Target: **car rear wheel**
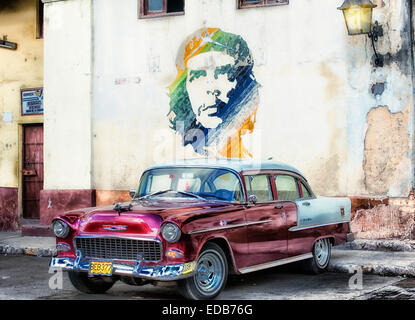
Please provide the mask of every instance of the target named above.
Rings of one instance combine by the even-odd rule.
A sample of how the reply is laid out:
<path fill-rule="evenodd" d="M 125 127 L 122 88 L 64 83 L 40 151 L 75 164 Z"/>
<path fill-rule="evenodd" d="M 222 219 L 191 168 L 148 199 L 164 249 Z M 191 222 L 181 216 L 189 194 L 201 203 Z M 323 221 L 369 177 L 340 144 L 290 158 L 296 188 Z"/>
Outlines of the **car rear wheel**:
<path fill-rule="evenodd" d="M 197 263 L 196 272 L 192 277 L 184 279 L 179 282 L 179 288 L 182 294 L 185 298 L 193 300 L 212 299 L 214 298 L 222 291 L 226 284 L 228 273 L 228 265 L 226 256 L 221 247 L 214 243 L 208 243 L 199 256 Z"/>
<path fill-rule="evenodd" d="M 112 287 L 116 281 L 113 277 L 101 277 L 95 276 L 90 278 L 87 273 L 81 272 L 68 271 L 69 278 L 73 286 L 80 291 L 86 293 L 90 294 L 95 293 L 104 293 Z"/>
<path fill-rule="evenodd" d="M 326 271 L 330 261 L 331 253 L 331 244 L 329 238 L 323 238 L 325 239 L 320 239 L 315 242 L 313 249 L 313 257 L 307 261 L 307 268 L 311 273 L 318 274 Z"/>

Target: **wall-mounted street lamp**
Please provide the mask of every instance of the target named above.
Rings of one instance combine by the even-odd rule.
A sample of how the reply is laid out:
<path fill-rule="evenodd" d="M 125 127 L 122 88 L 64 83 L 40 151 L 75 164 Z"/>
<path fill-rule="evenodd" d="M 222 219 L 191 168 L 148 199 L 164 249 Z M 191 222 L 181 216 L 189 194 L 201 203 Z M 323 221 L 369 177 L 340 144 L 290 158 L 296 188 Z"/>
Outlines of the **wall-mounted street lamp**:
<path fill-rule="evenodd" d="M 17 48 L 17 44 L 13 42 L 7 41 L 7 36 L 5 35 L 4 34 L 3 39 L 0 39 L 0 48 L 5 48 L 13 50 L 16 50 Z"/>
<path fill-rule="evenodd" d="M 375 54 L 375 65 L 378 67 L 383 67 L 383 57 L 378 54 L 375 47 L 375 43 L 378 39 L 378 37 L 383 36 L 383 28 L 377 23 L 379 22 L 372 23 L 372 10 L 377 6 L 369 0 L 345 0 L 341 7 L 337 8 L 343 11 L 344 16 L 349 36 L 350 35 L 356 35 L 367 34 L 371 40 L 373 49 Z"/>

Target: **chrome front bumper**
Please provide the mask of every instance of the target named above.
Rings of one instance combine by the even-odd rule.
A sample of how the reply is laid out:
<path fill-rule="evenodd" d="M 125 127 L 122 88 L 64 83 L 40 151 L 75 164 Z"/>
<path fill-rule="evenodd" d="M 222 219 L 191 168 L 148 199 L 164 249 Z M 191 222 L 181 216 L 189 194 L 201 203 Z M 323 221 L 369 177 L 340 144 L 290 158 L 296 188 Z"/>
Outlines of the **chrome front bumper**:
<path fill-rule="evenodd" d="M 130 276 L 159 281 L 173 281 L 193 276 L 196 268 L 196 261 L 181 264 L 169 265 L 160 265 L 148 266 L 144 264 L 142 258 L 139 257 L 134 265 L 123 264 L 113 261 L 112 268 L 112 275 Z M 83 259 L 78 255 L 76 259 L 53 257 L 51 260 L 49 267 L 53 269 L 60 269 L 66 271 L 90 272 L 90 259 Z"/>

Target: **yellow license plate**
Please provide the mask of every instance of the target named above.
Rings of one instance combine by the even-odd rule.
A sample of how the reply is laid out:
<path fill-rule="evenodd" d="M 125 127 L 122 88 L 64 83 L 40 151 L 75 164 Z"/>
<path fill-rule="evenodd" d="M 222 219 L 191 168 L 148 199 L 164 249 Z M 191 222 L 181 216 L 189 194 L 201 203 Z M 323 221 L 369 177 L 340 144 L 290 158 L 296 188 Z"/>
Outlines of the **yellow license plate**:
<path fill-rule="evenodd" d="M 112 262 L 110 261 L 91 261 L 90 264 L 90 274 L 95 275 L 112 275 L 112 268 L 113 270 Z"/>

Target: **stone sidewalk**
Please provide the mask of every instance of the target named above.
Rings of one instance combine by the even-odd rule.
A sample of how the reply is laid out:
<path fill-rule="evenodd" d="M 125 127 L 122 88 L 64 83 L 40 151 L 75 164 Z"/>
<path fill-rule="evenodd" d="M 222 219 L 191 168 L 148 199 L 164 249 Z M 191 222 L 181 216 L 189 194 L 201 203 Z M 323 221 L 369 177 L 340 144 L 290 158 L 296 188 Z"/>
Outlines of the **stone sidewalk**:
<path fill-rule="evenodd" d="M 354 241 L 332 249 L 332 258 L 330 263 L 329 270 L 333 272 L 355 273 L 359 270 L 366 274 L 374 274 L 388 276 L 402 276 L 415 277 L 415 241 L 381 240 L 364 240 L 358 239 Z M 32 237 L 26 236 L 22 237 L 20 232 L 0 232 L 0 255 L 15 255 L 22 254 L 38 256 L 46 256 L 50 257 L 56 254 L 55 237 Z"/>
<path fill-rule="evenodd" d="M 365 274 L 373 274 L 387 276 L 400 276 L 415 277 L 415 251 L 409 251 L 398 252 L 394 251 L 378 251 L 364 250 L 342 249 L 334 248 L 332 251 L 332 257 L 328 270 L 335 272 L 356 273 L 360 271 Z"/>
<path fill-rule="evenodd" d="M 22 254 L 38 256 L 48 256 L 50 257 L 56 254 L 56 242 L 55 237 L 41 237 L 25 236 L 21 236 L 21 232 L 0 232 L 0 255 L 10 254 L 15 255 Z"/>

